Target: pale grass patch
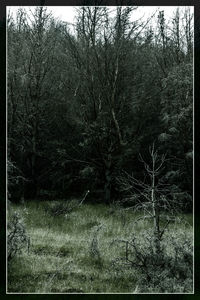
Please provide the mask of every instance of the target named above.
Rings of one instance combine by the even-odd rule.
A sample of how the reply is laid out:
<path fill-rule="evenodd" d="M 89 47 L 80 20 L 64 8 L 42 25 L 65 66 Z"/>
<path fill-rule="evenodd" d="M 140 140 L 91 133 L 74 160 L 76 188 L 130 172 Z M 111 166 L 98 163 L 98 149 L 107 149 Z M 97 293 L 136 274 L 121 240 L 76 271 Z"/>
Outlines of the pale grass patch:
<path fill-rule="evenodd" d="M 15 260 L 10 268 L 8 276 L 10 279 L 8 287 L 11 292 L 27 292 L 40 293 L 63 292 L 88 293 L 105 292 L 118 293 L 122 292 L 137 293 L 137 273 L 133 270 L 124 270 L 126 269 L 115 270 L 112 266 L 113 260 L 124 255 L 124 249 L 122 245 L 114 241 L 118 239 L 131 239 L 132 236 L 141 232 L 151 226 L 148 221 L 138 223 L 134 225 L 134 220 L 139 216 L 130 211 L 127 212 L 125 226 L 118 213 L 110 215 L 108 207 L 104 205 L 94 206 L 89 204 L 85 204 L 73 212 L 66 219 L 65 216 L 52 217 L 46 214 L 43 208 L 45 204 L 26 203 L 26 209 L 22 206 L 15 206 L 15 209 L 24 217 L 26 228 L 31 240 L 30 254 L 24 252 Z M 101 263 L 91 256 L 90 250 L 92 239 L 98 226 L 102 226 L 98 233 L 98 248 L 101 259 Z M 192 231 L 189 226 L 184 229 L 188 235 L 192 238 Z M 180 223 L 176 228 L 177 233 L 183 230 Z"/>

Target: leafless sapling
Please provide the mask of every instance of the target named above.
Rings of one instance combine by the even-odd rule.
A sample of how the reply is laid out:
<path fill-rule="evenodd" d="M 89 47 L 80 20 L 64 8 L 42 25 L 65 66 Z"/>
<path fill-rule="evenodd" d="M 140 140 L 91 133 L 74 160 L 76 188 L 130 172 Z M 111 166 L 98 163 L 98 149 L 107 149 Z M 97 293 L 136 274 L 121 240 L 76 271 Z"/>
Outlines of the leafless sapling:
<path fill-rule="evenodd" d="M 140 154 L 140 160 L 144 165 L 146 176 L 143 181 L 138 180 L 133 176 L 125 173 L 117 179 L 120 186 L 121 191 L 127 192 L 128 196 L 124 199 L 133 202 L 133 206 L 126 208 L 128 209 L 132 208 L 136 211 L 143 212 L 143 215 L 137 218 L 136 221 L 150 219 L 148 220 L 152 220 L 153 232 L 153 242 L 155 254 L 161 254 L 161 241 L 165 232 L 167 228 L 170 223 L 176 220 L 176 214 L 175 201 L 170 198 L 169 196 L 171 193 L 169 184 L 165 183 L 163 179 L 162 173 L 165 167 L 165 163 L 168 159 L 166 158 L 166 154 L 159 155 L 156 149 L 154 144 L 149 148 L 150 158 L 150 163 L 146 162 Z"/>

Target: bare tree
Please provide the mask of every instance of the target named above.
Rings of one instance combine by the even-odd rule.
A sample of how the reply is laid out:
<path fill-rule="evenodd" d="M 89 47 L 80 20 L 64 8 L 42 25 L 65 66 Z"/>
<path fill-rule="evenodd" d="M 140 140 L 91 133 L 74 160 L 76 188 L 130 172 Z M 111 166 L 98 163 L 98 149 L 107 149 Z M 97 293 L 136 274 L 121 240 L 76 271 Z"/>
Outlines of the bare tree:
<path fill-rule="evenodd" d="M 95 147 L 96 157 L 92 163 L 103 175 L 105 183 L 104 188 L 106 202 L 110 203 L 111 193 L 112 172 L 115 164 L 114 159 L 115 153 L 122 152 L 127 144 L 121 120 L 123 113 L 123 106 L 127 102 L 124 92 L 125 88 L 121 80 L 123 77 L 125 65 L 128 61 L 127 57 L 130 52 L 131 55 L 130 36 L 136 35 L 136 23 L 130 21 L 131 13 L 137 7 L 118 7 L 115 12 L 116 14 L 112 20 L 108 7 L 82 7 L 78 9 L 78 15 L 76 27 L 77 38 L 72 37 L 67 29 L 65 32 L 66 42 L 66 47 L 70 54 L 75 67 L 77 71 L 77 80 L 74 89 L 74 96 L 83 110 L 76 110 L 77 118 L 84 129 L 84 133 L 90 141 L 90 146 Z M 141 27 L 137 23 L 137 30 Z"/>
<path fill-rule="evenodd" d="M 190 7 L 187 7 L 185 10 L 183 21 L 184 32 L 186 41 L 187 52 L 187 56 L 190 57 L 192 55 L 193 41 L 193 14 Z"/>
<path fill-rule="evenodd" d="M 8 129 L 8 153 L 10 161 L 18 161 L 25 173 L 25 169 L 29 169 L 28 173 L 25 177 L 29 177 L 32 185 L 33 193 L 33 197 L 37 196 L 38 186 L 37 161 L 40 155 L 41 127 L 46 123 L 47 115 L 46 111 L 47 107 L 47 92 L 52 95 L 52 85 L 49 84 L 53 66 L 55 49 L 57 38 L 55 33 L 56 27 L 51 25 L 53 21 L 50 14 L 47 12 L 47 8 L 41 7 L 37 7 L 28 13 L 22 9 L 18 11 L 17 18 L 17 25 L 11 23 L 12 19 L 8 24 L 8 41 L 9 45 L 8 50 L 9 55 L 8 66 L 8 120 L 9 124 Z M 22 54 L 17 60 L 17 53 L 21 52 Z M 14 41 L 14 47 L 11 46 Z"/>
<path fill-rule="evenodd" d="M 161 254 L 161 244 L 162 238 L 167 228 L 170 223 L 176 220 L 177 207 L 176 208 L 177 203 L 171 198 L 169 197 L 171 194 L 170 186 L 164 181 L 164 176 L 161 175 L 165 167 L 165 164 L 167 160 L 166 155 L 167 154 L 159 155 L 156 149 L 154 143 L 149 149 L 150 159 L 150 163 L 147 163 L 140 154 L 140 160 L 144 165 L 145 170 L 146 174 L 144 181 L 141 181 L 126 173 L 118 178 L 118 182 L 120 186 L 121 191 L 128 192 L 128 195 L 125 200 L 128 201 L 132 201 L 133 205 L 132 208 L 136 211 L 143 212 L 143 215 L 141 217 L 137 218 L 136 222 L 147 219 L 152 220 L 153 232 L 153 237 L 154 249 L 156 254 Z M 146 179 L 148 175 L 149 180 Z"/>

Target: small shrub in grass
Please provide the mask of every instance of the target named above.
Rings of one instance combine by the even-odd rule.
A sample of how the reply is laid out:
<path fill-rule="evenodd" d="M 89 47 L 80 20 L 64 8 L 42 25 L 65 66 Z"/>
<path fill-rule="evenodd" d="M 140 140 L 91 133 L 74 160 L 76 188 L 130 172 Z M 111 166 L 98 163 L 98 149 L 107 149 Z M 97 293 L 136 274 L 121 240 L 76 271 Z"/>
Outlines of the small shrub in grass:
<path fill-rule="evenodd" d="M 192 292 L 193 264 L 193 249 L 191 240 L 184 232 L 170 233 L 169 231 L 168 235 L 161 244 L 160 253 L 155 252 L 153 237 L 154 233 L 150 229 L 137 236 L 137 237 L 130 240 L 121 240 L 124 248 L 124 257 L 119 258 L 113 262 L 122 267 L 126 267 L 130 269 L 137 270 L 138 278 L 137 286 L 138 284 L 137 292 L 146 293 L 176 293 L 178 292 L 183 293 Z"/>
<path fill-rule="evenodd" d="M 9 222 L 8 223 L 8 227 L 7 246 L 7 251 L 8 251 L 7 255 L 8 261 L 9 261 L 19 253 L 23 248 L 27 248 L 29 250 L 30 243 L 30 239 L 27 234 L 26 231 L 25 226 L 23 223 L 23 222 L 18 213 L 15 212 L 11 217 Z"/>
<path fill-rule="evenodd" d="M 68 201 L 66 202 L 56 202 L 49 204 L 45 206 L 45 211 L 49 213 L 52 216 L 58 216 L 68 214 L 72 212 L 73 208 L 73 203 L 72 201 Z"/>
<path fill-rule="evenodd" d="M 102 225 L 98 225 L 100 226 L 95 226 L 89 248 L 90 254 L 90 255 L 92 259 L 95 263 L 97 265 L 101 267 L 102 267 L 102 258 L 100 253 L 99 242 L 99 233 L 102 228 Z"/>
<path fill-rule="evenodd" d="M 49 204 L 45 206 L 45 211 L 49 213 L 52 216 L 68 215 L 69 214 L 77 208 L 81 206 L 83 202 L 86 198 L 89 193 L 89 189 L 85 194 L 83 198 L 79 201 L 75 200 L 63 201 L 54 202 Z"/>

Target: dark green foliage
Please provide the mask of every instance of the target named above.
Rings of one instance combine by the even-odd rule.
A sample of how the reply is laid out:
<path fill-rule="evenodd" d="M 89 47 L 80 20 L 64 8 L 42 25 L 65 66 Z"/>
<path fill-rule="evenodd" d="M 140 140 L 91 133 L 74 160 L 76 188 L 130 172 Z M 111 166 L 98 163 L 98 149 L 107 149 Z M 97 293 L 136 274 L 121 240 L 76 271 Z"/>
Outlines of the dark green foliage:
<path fill-rule="evenodd" d="M 80 195 L 90 188 L 92 197 L 88 199 L 109 203 L 120 197 L 116 180 L 117 174 L 123 170 L 133 173 L 135 177 L 142 178 L 142 171 L 137 159 L 139 153 L 146 154 L 148 145 L 156 141 L 162 153 L 166 153 L 174 160 L 166 166 L 166 173 L 175 172 L 169 176 L 170 184 L 176 186 L 187 209 L 191 211 L 193 148 L 193 113 L 192 100 L 193 96 L 192 59 L 192 14 L 188 9 L 177 11 L 169 22 L 171 30 L 167 26 L 164 13 L 159 12 L 157 31 L 139 21 L 132 20 L 131 15 L 134 14 L 135 7 L 117 7 L 112 20 L 108 7 L 79 7 L 74 28 L 76 34 L 71 30 L 70 26 L 53 18 L 44 7 L 37 7 L 33 12 L 33 22 L 29 22 L 26 10 L 20 9 L 15 20 L 8 16 L 8 158 L 15 168 L 13 175 L 18 178 L 15 182 L 9 177 L 10 200 L 42 198 L 42 199 L 67 198 L 73 195 Z M 183 18 L 183 25 L 179 24 Z"/>

